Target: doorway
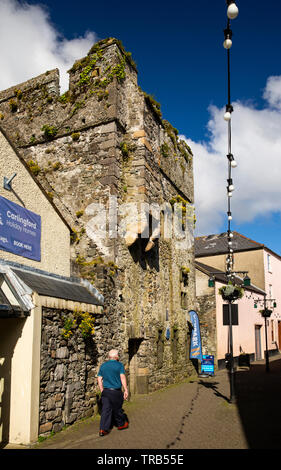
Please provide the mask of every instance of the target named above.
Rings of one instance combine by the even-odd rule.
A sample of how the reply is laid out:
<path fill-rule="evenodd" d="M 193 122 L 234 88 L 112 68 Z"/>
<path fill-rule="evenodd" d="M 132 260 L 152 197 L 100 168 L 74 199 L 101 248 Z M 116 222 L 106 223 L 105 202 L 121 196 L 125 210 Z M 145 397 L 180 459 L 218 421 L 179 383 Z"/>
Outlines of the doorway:
<path fill-rule="evenodd" d="M 278 321 L 278 347 L 280 351 L 281 349 L 281 321 Z"/>
<path fill-rule="evenodd" d="M 255 325 L 255 358 L 256 360 L 260 360 L 262 359 L 261 344 L 261 325 Z"/>
<path fill-rule="evenodd" d="M 129 341 L 129 345 L 128 349 L 129 355 L 129 375 L 128 379 L 129 397 L 137 393 L 137 381 L 138 363 L 138 359 L 137 355 L 140 345 L 143 340 L 139 338 L 130 338 Z"/>

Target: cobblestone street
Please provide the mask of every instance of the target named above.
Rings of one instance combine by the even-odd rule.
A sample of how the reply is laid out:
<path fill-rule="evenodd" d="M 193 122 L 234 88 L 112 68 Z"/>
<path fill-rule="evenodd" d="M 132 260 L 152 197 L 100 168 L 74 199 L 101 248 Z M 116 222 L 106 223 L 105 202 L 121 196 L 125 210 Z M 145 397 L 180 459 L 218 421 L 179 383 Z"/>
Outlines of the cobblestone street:
<path fill-rule="evenodd" d="M 216 372 L 214 377 L 203 379 L 195 377 L 188 382 L 172 386 L 164 390 L 145 395 L 136 396 L 133 401 L 125 403 L 124 408 L 129 418 L 130 424 L 128 429 L 119 432 L 115 427 L 109 435 L 101 438 L 98 434 L 99 426 L 99 417 L 89 419 L 72 426 L 34 446 L 34 449 L 195 449 L 281 449 L 281 433 L 280 429 L 281 415 L 280 403 L 281 389 L 281 359 L 279 355 L 270 360 L 270 372 L 266 374 L 264 361 L 252 363 L 250 370 L 236 370 L 236 385 L 237 399 L 235 404 L 229 404 L 229 383 L 227 371 L 223 370 Z"/>

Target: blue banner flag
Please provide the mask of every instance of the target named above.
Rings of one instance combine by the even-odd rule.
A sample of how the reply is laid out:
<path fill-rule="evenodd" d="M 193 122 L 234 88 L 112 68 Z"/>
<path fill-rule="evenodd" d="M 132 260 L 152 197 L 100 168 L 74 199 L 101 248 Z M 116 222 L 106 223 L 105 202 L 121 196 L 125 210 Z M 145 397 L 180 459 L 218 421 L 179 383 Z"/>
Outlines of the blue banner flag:
<path fill-rule="evenodd" d="M 191 341 L 190 354 L 190 359 L 197 359 L 201 361 L 202 361 L 202 354 L 201 339 L 200 328 L 199 319 L 197 314 L 195 311 L 191 310 L 192 311 L 189 311 L 190 318 L 192 325 Z"/>
<path fill-rule="evenodd" d="M 37 261 L 41 261 L 41 217 L 38 215 L 16 204 L 1 196 L 0 197 L 0 250 L 7 251 L 17 255 Z"/>

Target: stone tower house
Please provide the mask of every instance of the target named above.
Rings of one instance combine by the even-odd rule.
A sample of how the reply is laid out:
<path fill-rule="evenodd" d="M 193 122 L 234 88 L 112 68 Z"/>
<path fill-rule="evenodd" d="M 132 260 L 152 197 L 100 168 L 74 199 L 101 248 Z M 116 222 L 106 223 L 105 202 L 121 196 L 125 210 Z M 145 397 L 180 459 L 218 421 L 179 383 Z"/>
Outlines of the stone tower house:
<path fill-rule="evenodd" d="M 188 358 L 189 334 L 186 314 L 195 304 L 194 244 L 182 243 L 177 245 L 175 237 L 162 236 L 166 218 L 162 211 L 155 214 L 151 208 L 153 204 L 161 206 L 169 203 L 173 211 L 177 203 L 182 203 L 184 216 L 193 205 L 193 167 L 191 150 L 178 136 L 178 132 L 161 115 L 159 104 L 139 88 L 137 81 L 137 70 L 130 54 L 125 51 L 120 41 L 110 38 L 94 45 L 85 58 L 75 62 L 70 71 L 69 91 L 60 96 L 58 70 L 53 70 L 0 93 L 0 113 L 1 125 L 18 148 L 33 172 L 73 229 L 71 251 L 72 274 L 88 278 L 105 297 L 105 314 L 96 327 L 97 368 L 111 348 L 118 348 L 127 369 L 131 393 L 144 393 L 183 379 L 194 370 Z M 130 215 L 123 222 L 123 236 L 116 232 L 126 214 L 127 206 Z M 131 202 L 138 211 L 140 207 L 148 207 L 147 212 L 129 211 Z"/>

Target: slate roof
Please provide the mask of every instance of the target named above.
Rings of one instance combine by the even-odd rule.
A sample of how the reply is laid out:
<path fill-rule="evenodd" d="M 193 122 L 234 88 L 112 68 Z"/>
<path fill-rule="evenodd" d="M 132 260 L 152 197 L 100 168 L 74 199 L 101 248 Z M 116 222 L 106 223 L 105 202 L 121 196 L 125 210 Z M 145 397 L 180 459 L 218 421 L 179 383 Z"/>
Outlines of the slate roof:
<path fill-rule="evenodd" d="M 58 278 L 54 277 L 17 269 L 13 268 L 14 273 L 33 291 L 37 292 L 40 295 L 68 300 L 100 306 L 103 305 L 102 296 L 90 291 L 77 280 Z"/>
<path fill-rule="evenodd" d="M 195 257 L 197 258 L 205 256 L 209 256 L 227 253 L 228 251 L 227 237 L 227 233 L 223 232 L 225 233 L 204 236 L 195 238 Z M 235 252 L 246 251 L 265 248 L 265 246 L 244 236 L 237 232 L 233 231 L 232 247 Z"/>
<path fill-rule="evenodd" d="M 196 269 L 198 269 L 202 272 L 209 276 L 213 275 L 215 279 L 219 282 L 227 284 L 228 282 L 226 275 L 221 271 L 218 269 L 200 262 L 196 261 L 195 260 L 195 265 Z M 263 295 L 267 294 L 263 290 L 251 284 L 250 286 L 244 287 L 244 289 L 248 290 L 253 291 L 259 294 Z M 243 282 L 243 279 L 239 277 L 235 276 L 235 283 L 239 285 Z"/>

